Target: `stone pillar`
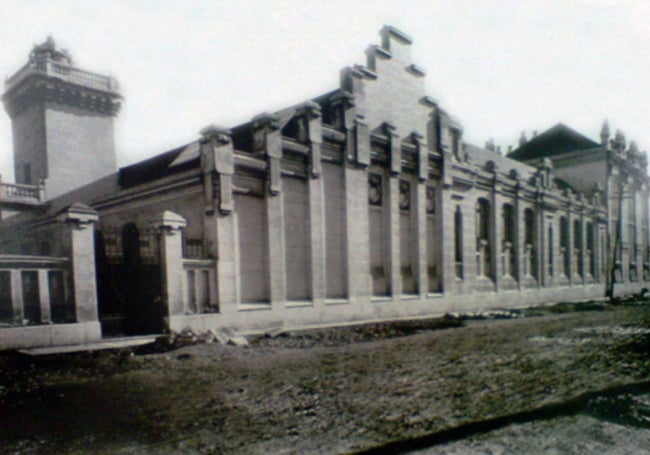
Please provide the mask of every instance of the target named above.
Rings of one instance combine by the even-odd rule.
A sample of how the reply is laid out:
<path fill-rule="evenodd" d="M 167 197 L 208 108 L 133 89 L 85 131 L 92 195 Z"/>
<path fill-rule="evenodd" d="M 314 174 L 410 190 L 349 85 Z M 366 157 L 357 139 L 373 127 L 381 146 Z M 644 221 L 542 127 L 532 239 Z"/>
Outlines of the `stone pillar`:
<path fill-rule="evenodd" d="M 522 237 L 524 222 L 524 213 L 521 206 L 520 195 L 520 183 L 517 181 L 514 199 L 514 208 L 513 208 L 515 220 L 514 243 L 511 247 L 515 249 L 515 259 L 516 263 L 515 268 L 515 278 L 517 282 L 517 289 L 522 290 L 523 271 L 523 245 L 525 241 Z"/>
<path fill-rule="evenodd" d="M 218 209 L 222 213 L 227 214 L 233 210 L 233 187 L 232 180 L 234 172 L 234 153 L 230 130 L 212 125 L 201 130 L 201 168 L 203 176 L 205 213 L 209 215 Z M 215 179 L 218 183 L 218 201 L 215 197 Z"/>
<path fill-rule="evenodd" d="M 82 203 L 75 203 L 60 215 L 59 220 L 65 223 L 66 231 L 66 239 L 65 243 L 68 248 L 71 261 L 71 279 L 76 312 L 76 319 L 78 323 L 98 321 L 98 308 L 96 288 L 95 256 L 94 241 L 94 223 L 99 219 L 96 211 Z"/>
<path fill-rule="evenodd" d="M 580 257 L 582 274 L 581 275 L 581 284 L 585 286 L 587 275 L 589 271 L 589 264 L 587 260 L 588 259 L 586 254 L 587 250 L 587 244 L 586 225 L 584 213 L 584 206 L 582 206 L 580 214 L 581 243 L 580 250 Z"/>
<path fill-rule="evenodd" d="M 209 255 L 217 259 L 216 268 L 216 283 L 210 283 L 216 286 L 217 299 L 222 313 L 236 312 L 236 305 L 238 298 L 236 251 L 237 240 L 236 221 L 232 181 L 234 172 L 234 151 L 232 143 L 230 130 L 211 125 L 201 130 L 201 168 L 203 176 L 204 196 L 204 243 Z"/>
<path fill-rule="evenodd" d="M 12 308 L 13 308 L 13 323 L 16 325 L 22 325 L 24 317 L 24 308 L 22 284 L 21 270 L 12 269 L 10 272 Z"/>
<path fill-rule="evenodd" d="M 619 227 L 620 239 L 619 244 L 621 248 L 621 258 L 620 256 L 621 266 L 622 282 L 629 282 L 629 258 L 630 253 L 629 249 L 628 222 L 629 186 L 626 184 L 621 184 L 620 189 L 621 193 L 620 202 L 620 208 Z"/>
<path fill-rule="evenodd" d="M 636 240 L 635 244 L 634 261 L 636 265 L 636 273 L 637 281 L 643 281 L 643 272 L 644 270 L 643 265 L 644 261 L 643 254 L 643 247 L 645 243 L 643 239 L 642 228 L 643 223 L 642 216 L 643 193 L 640 189 L 634 192 L 635 202 L 635 210 L 634 214 L 635 218 L 635 234 Z"/>
<path fill-rule="evenodd" d="M 503 245 L 500 239 L 499 233 L 504 231 L 505 227 L 499 228 L 499 224 L 502 219 L 502 197 L 500 191 L 500 183 L 498 179 L 498 167 L 493 168 L 494 178 L 492 190 L 492 197 L 490 202 L 491 206 L 489 224 L 489 249 L 491 269 L 491 277 L 494 281 L 495 291 L 499 291 L 500 287 L 501 277 L 507 272 L 500 267 L 502 263 L 501 258 L 504 252 Z"/>
<path fill-rule="evenodd" d="M 573 285 L 575 281 L 575 277 L 577 274 L 577 267 L 575 251 L 576 246 L 574 244 L 575 235 L 574 234 L 574 220 L 572 211 L 567 211 L 566 218 L 567 216 L 568 231 L 567 248 L 567 252 L 565 253 L 569 255 L 568 263 L 569 261 L 568 279 L 570 285 Z"/>
<path fill-rule="evenodd" d="M 412 218 L 415 227 L 413 230 L 415 234 L 414 243 L 416 259 L 416 269 L 414 272 L 417 279 L 418 293 L 420 297 L 425 297 L 430 290 L 427 255 L 428 242 L 432 240 L 428 237 L 427 226 L 427 193 L 428 167 L 428 150 L 427 146 L 423 141 L 424 137 L 416 132 L 412 132 L 413 141 L 416 145 L 418 157 L 418 177 L 415 184 L 415 195 L 414 212 Z M 440 248 L 438 247 L 433 250 L 437 252 Z"/>
<path fill-rule="evenodd" d="M 48 271 L 44 269 L 38 269 L 38 279 L 39 297 L 40 305 L 41 321 L 44 325 L 51 322 L 51 307 L 49 290 Z"/>
<path fill-rule="evenodd" d="M 383 214 L 388 218 L 389 256 L 389 270 L 390 294 L 392 294 L 394 299 L 399 299 L 402 293 L 401 260 L 400 215 L 399 199 L 400 195 L 400 181 L 399 176 L 393 176 L 391 175 L 388 180 L 388 210 Z"/>
<path fill-rule="evenodd" d="M 182 216 L 170 211 L 165 211 L 159 219 L 155 220 L 155 225 L 159 232 L 159 238 L 160 260 L 162 280 L 162 292 L 163 300 L 166 310 L 167 317 L 183 314 L 183 280 L 184 278 L 182 248 L 182 230 L 186 225 L 186 221 Z"/>
<path fill-rule="evenodd" d="M 548 241 L 547 236 L 548 222 L 546 219 L 546 213 L 544 212 L 542 204 L 538 204 L 538 226 L 539 228 L 537 233 L 538 255 L 537 268 L 538 282 L 540 286 L 545 287 L 549 284 L 548 269 L 547 265 L 548 259 Z"/>
<path fill-rule="evenodd" d="M 309 143 L 310 148 L 309 155 L 310 168 L 309 173 L 311 177 L 308 181 L 309 201 L 309 220 L 311 244 L 311 272 L 312 297 L 314 302 L 323 303 L 326 296 L 326 270 L 325 219 L 325 202 L 324 183 L 321 177 L 322 167 L 321 157 L 322 133 L 322 118 L 319 106 L 315 103 L 309 103 L 306 107 L 306 113 L 308 125 Z"/>
<path fill-rule="evenodd" d="M 455 222 L 456 202 L 451 198 L 452 193 L 451 184 L 448 185 L 443 182 L 442 189 L 439 199 L 441 201 L 438 219 L 441 226 L 441 245 L 438 249 L 441 255 L 441 268 L 438 272 L 441 282 L 441 288 L 444 293 L 456 293 L 457 281 L 455 267 Z M 450 160 L 451 156 L 447 153 L 443 155 L 443 160 Z"/>
<path fill-rule="evenodd" d="M 419 180 L 415 185 L 415 196 L 412 219 L 415 224 L 413 230 L 415 234 L 414 243 L 416 261 L 416 269 L 414 273 L 417 279 L 418 293 L 420 297 L 426 297 L 430 287 L 429 282 L 427 256 L 427 243 L 432 240 L 428 237 L 427 228 L 427 190 L 426 181 Z M 436 246 L 437 250 L 441 247 Z"/>
<path fill-rule="evenodd" d="M 284 207 L 282 190 L 281 167 L 281 160 L 283 154 L 281 128 L 276 116 L 268 114 L 262 114 L 254 118 L 254 147 L 257 152 L 265 157 L 268 163 L 267 170 L 268 192 L 266 200 L 268 228 L 270 295 L 272 306 L 283 305 L 286 300 L 286 278 L 284 232 Z"/>
<path fill-rule="evenodd" d="M 347 234 L 347 248 L 348 294 L 350 302 L 354 303 L 372 295 L 372 282 L 370 274 L 369 228 L 368 205 L 368 174 L 367 170 L 370 160 L 370 133 L 367 125 L 363 119 L 363 92 L 357 87 L 353 97 L 344 97 L 344 125 L 346 132 L 345 195 Z M 358 86 L 358 77 L 353 75 L 353 85 Z"/>

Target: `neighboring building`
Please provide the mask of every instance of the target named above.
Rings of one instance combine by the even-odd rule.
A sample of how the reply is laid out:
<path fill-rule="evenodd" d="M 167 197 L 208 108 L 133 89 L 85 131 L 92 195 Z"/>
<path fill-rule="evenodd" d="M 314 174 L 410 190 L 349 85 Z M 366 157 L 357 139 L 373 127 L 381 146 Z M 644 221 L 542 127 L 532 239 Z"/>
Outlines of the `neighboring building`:
<path fill-rule="evenodd" d="M 22 212 L 3 221 L 0 263 L 0 332 L 0 347 L 79 342 L 113 334 L 156 333 L 168 329 L 228 327 L 243 331 L 432 316 L 448 312 L 520 307 L 552 301 L 601 298 L 614 275 L 618 294 L 636 292 L 650 284 L 648 257 L 648 182 L 646 157 L 617 133 L 612 141 L 605 125 L 599 144 L 561 124 L 529 140 L 504 158 L 491 143 L 482 149 L 463 142 L 463 127 L 424 92 L 425 71 L 410 60 L 411 38 L 392 27 L 381 29 L 381 45 L 369 47 L 367 64 L 343 69 L 340 88 L 309 101 L 272 114 L 264 113 L 233 129 L 206 127 L 197 141 L 116 171 L 112 127 L 121 99 L 114 80 L 77 69 L 51 40 L 35 48 L 27 65 L 6 82 L 5 107 L 13 119 L 17 184 L 0 183 L 0 208 Z"/>

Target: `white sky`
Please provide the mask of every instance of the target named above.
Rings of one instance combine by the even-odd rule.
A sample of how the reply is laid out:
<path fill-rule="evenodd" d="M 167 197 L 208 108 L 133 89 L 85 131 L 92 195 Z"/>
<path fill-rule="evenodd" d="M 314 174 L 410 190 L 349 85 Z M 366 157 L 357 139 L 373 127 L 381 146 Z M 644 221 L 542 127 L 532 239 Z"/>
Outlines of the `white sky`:
<path fill-rule="evenodd" d="M 339 69 L 357 63 L 365 63 L 364 51 L 369 44 L 379 44 L 378 29 L 390 23 L 413 37 L 413 60 L 427 71 L 427 93 L 440 101 L 443 107 L 462 121 L 468 141 L 482 146 L 489 137 L 504 148 L 517 142 L 520 132 L 542 131 L 561 121 L 595 139 L 604 118 L 609 119 L 612 130 L 620 128 L 644 150 L 650 149 L 650 131 L 646 128 L 650 113 L 650 2 L 643 0 L 375 0 L 166 1 L 132 0 L 0 0 L 0 75 L 9 76 L 25 63 L 33 44 L 42 43 L 50 32 L 60 47 L 68 48 L 79 67 L 117 77 L 126 100 L 116 123 L 118 165 L 124 166 L 198 138 L 198 131 L 211 122 L 231 127 L 265 111 L 277 110 L 338 87 Z M 4 111 L 0 115 L 0 171 L 5 181 L 13 181 L 10 120 Z"/>

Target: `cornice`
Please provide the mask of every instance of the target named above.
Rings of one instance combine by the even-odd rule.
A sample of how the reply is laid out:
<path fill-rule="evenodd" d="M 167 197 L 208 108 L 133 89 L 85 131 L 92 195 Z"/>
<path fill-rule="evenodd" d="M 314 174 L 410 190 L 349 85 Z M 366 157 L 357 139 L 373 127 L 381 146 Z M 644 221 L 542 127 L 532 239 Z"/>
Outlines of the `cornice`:
<path fill-rule="evenodd" d="M 41 102 L 55 102 L 88 110 L 111 116 L 116 116 L 120 109 L 123 97 L 115 91 L 101 90 L 79 84 L 69 82 L 37 73 L 25 77 L 18 85 L 13 86 L 1 97 L 9 116 L 15 116 L 31 105 Z"/>

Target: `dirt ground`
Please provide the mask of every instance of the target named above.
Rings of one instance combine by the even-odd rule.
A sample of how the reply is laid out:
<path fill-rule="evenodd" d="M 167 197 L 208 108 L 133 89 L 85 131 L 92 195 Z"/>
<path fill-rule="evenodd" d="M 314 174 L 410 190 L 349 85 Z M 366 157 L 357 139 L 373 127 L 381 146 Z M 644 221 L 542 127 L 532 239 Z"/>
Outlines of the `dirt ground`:
<path fill-rule="evenodd" d="M 0 354 L 0 453 L 204 454 L 461 453 L 500 454 L 515 453 L 650 453 L 650 302 L 612 306 L 599 304 L 563 305 L 527 311 L 442 319 L 282 334 L 278 336 L 249 338 L 250 348 L 198 343 L 175 349 L 164 344 L 128 350 L 50 356 L 35 358 L 13 353 Z"/>

